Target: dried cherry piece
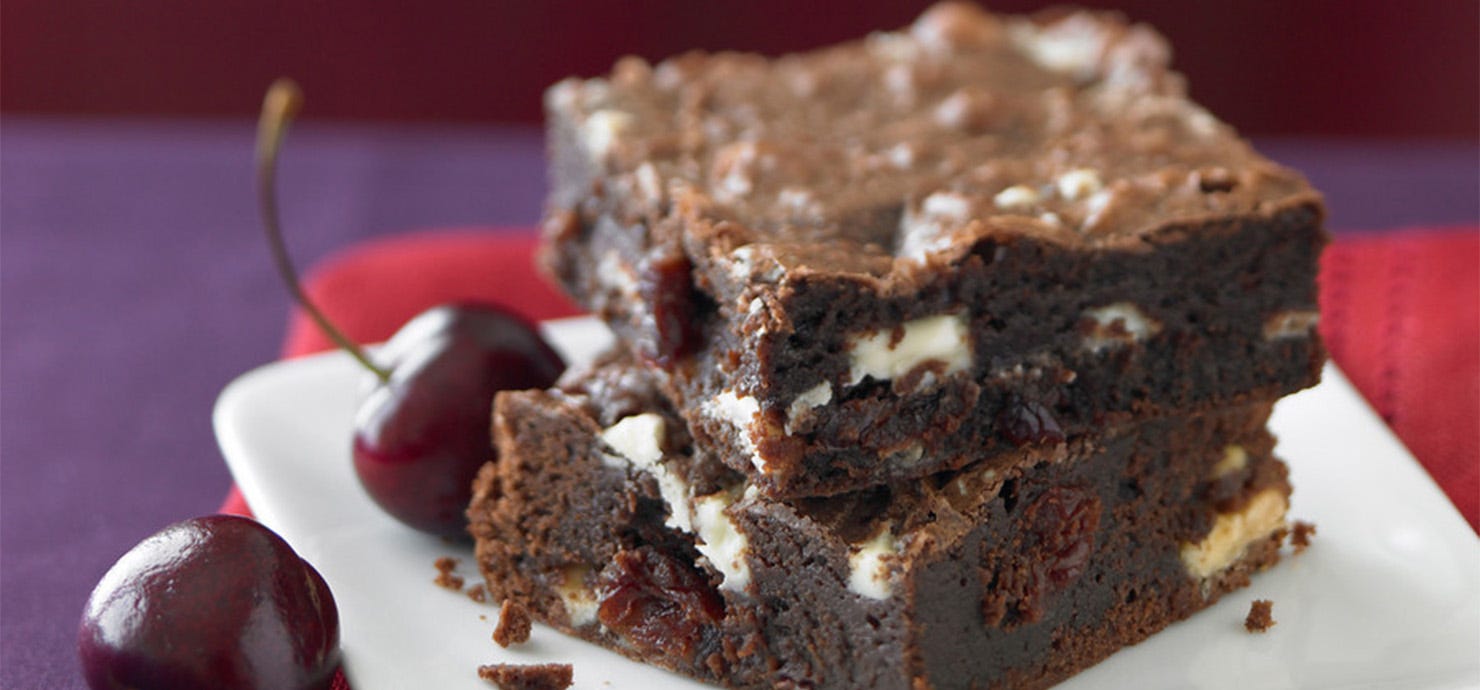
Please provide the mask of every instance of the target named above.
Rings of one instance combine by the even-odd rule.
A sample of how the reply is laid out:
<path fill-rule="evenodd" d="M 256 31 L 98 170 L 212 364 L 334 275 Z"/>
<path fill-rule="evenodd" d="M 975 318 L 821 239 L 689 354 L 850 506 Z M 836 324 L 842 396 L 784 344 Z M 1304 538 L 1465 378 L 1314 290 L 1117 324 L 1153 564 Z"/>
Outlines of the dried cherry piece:
<path fill-rule="evenodd" d="M 1029 401 L 1013 397 L 998 416 L 997 425 L 1003 437 L 1017 445 L 1055 443 L 1063 441 L 1065 436 L 1061 428 L 1047 406 L 1035 401 Z"/>
<path fill-rule="evenodd" d="M 1039 539 L 1037 559 L 1041 570 L 1053 590 L 1061 589 L 1083 572 L 1093 551 L 1100 520 L 1101 504 L 1098 495 L 1085 489 L 1071 486 L 1054 486 L 1046 491 L 1025 510 L 1026 522 Z"/>
<path fill-rule="evenodd" d="M 1018 625 L 1037 622 L 1043 618 L 1042 600 L 1047 592 L 1046 576 L 1033 560 L 1031 553 L 1005 559 L 994 567 L 983 571 L 984 596 L 982 602 L 983 621 L 990 626 L 1001 626 L 1005 629 L 1012 629 Z"/>
<path fill-rule="evenodd" d="M 691 662 L 705 635 L 724 616 L 724 604 L 717 592 L 697 568 L 644 545 L 637 549 L 618 552 L 600 576 L 598 618 L 605 626 L 648 654 L 667 654 Z"/>
<path fill-rule="evenodd" d="M 1018 523 L 1031 540 L 1025 542 L 1025 548 L 1015 551 L 983 550 L 981 578 L 985 589 L 981 604 L 984 621 L 989 625 L 1010 629 L 1018 625 L 1039 622 L 1045 614 L 1045 602 L 1049 595 L 1066 587 L 1084 572 L 1093 553 L 1102 505 L 1099 496 L 1088 489 L 1072 486 L 1054 486 L 1044 491 L 1025 508 Z"/>
<path fill-rule="evenodd" d="M 699 339 L 697 320 L 697 298 L 692 280 L 692 264 L 681 251 L 675 251 L 652 258 L 644 264 L 639 276 L 639 291 L 643 302 L 649 306 L 651 323 L 647 324 L 651 336 L 643 345 L 643 356 L 661 366 L 668 367 L 697 350 Z"/>

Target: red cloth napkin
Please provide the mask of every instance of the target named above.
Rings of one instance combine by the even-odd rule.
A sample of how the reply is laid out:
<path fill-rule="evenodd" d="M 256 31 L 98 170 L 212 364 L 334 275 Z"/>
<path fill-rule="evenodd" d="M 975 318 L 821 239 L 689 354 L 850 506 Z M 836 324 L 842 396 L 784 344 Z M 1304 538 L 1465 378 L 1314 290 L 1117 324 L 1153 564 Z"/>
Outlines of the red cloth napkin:
<path fill-rule="evenodd" d="M 1321 279 L 1322 332 L 1335 361 L 1447 494 L 1473 528 L 1480 532 L 1480 227 L 1433 230 L 1414 229 L 1340 239 L 1323 256 Z"/>
<path fill-rule="evenodd" d="M 1480 530 L 1480 227 L 1415 230 L 1339 238 L 1323 257 L 1321 277 L 1322 332 L 1336 362 L 1447 493 L 1473 528 Z M 580 310 L 551 287 L 532 265 L 535 240 L 530 232 L 473 228 L 413 234 L 358 246 L 324 263 L 310 274 L 306 291 L 350 338 L 367 343 L 386 339 L 410 317 L 437 303 L 478 299 L 508 306 L 536 320 L 575 315 Z M 333 346 L 301 312 L 292 315 L 284 348 L 285 358 L 329 349 Z M 250 514 L 234 486 L 222 512 Z M 350 690 L 341 673 L 332 690 Z"/>

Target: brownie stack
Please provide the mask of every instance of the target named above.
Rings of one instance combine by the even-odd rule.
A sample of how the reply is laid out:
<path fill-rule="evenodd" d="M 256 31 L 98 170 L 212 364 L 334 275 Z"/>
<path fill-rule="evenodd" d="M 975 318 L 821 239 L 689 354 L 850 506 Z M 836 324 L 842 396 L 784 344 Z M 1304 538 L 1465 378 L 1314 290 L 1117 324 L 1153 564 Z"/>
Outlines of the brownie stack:
<path fill-rule="evenodd" d="M 501 459 L 481 471 L 470 511 L 479 564 L 494 595 L 522 602 L 544 622 L 627 655 L 707 681 L 738 688 L 1034 688 L 1058 681 L 1206 606 L 1278 559 L 1290 487 L 1266 425 L 1273 400 L 1317 382 L 1325 355 L 1316 332 L 1316 260 L 1325 241 L 1320 198 L 1299 175 L 1260 157 L 1228 127 L 1189 100 L 1158 34 L 1113 15 L 1077 11 L 1001 18 L 964 4 L 936 5 L 908 28 L 801 55 L 687 54 L 654 66 L 628 57 L 607 78 L 559 83 L 547 95 L 554 180 L 542 259 L 566 291 L 610 324 L 620 345 L 549 390 L 500 394 L 492 426 Z"/>

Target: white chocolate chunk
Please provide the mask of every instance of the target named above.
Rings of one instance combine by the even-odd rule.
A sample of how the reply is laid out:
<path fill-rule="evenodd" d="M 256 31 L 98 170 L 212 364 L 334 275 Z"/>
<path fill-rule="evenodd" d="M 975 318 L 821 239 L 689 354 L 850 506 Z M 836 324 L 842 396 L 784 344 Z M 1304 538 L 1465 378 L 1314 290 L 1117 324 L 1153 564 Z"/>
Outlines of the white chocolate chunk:
<path fill-rule="evenodd" d="M 585 586 L 585 578 L 591 569 L 583 565 L 574 565 L 566 568 L 563 574 L 563 581 L 556 585 L 555 589 L 564 607 L 571 626 L 578 628 L 596 622 L 598 603 L 595 593 Z"/>
<path fill-rule="evenodd" d="M 1085 217 L 1080 228 L 1086 230 L 1096 227 L 1105 213 L 1111 208 L 1111 203 L 1117 196 L 1110 190 L 1103 189 L 1090 195 L 1085 203 Z"/>
<path fill-rule="evenodd" d="M 991 95 L 981 91 L 972 89 L 960 89 L 939 103 L 934 110 L 934 121 L 941 127 L 969 132 L 982 130 L 988 126 L 992 119 L 996 106 Z"/>
<path fill-rule="evenodd" d="M 743 281 L 749 277 L 754 270 L 755 262 L 755 250 L 752 246 L 746 245 L 733 250 L 730 255 L 731 263 L 731 272 L 738 280 Z"/>
<path fill-rule="evenodd" d="M 621 258 L 616 250 L 607 250 L 598 261 L 597 274 L 597 280 L 605 288 L 631 299 L 635 299 L 639 289 L 638 283 L 632 272 Z"/>
<path fill-rule="evenodd" d="M 754 246 L 746 245 L 733 250 L 730 254 L 731 261 L 729 271 L 739 282 L 746 282 L 753 278 L 762 281 L 775 281 L 782 277 L 784 272 L 781 266 L 773 260 L 767 260 L 763 257 L 758 256 Z M 762 261 L 767 261 L 766 270 L 760 271 Z"/>
<path fill-rule="evenodd" d="M 1161 323 L 1142 312 L 1136 305 L 1129 302 L 1117 302 L 1103 307 L 1087 310 L 1083 316 L 1091 322 L 1091 331 L 1084 337 L 1083 344 L 1085 348 L 1097 353 L 1108 348 L 1117 347 L 1148 339 L 1161 331 Z"/>
<path fill-rule="evenodd" d="M 1209 139 L 1217 134 L 1219 126 L 1217 119 L 1209 112 L 1199 106 L 1184 103 L 1180 106 L 1188 112 L 1182 120 L 1185 124 L 1185 128 L 1196 136 L 1202 139 Z"/>
<path fill-rule="evenodd" d="M 609 109 L 592 112 L 581 126 L 581 135 L 588 154 L 595 160 L 600 161 L 605 159 L 618 139 L 630 129 L 635 120 L 630 113 Z"/>
<path fill-rule="evenodd" d="M 815 195 L 808 189 L 796 187 L 787 187 L 778 192 L 777 201 L 780 206 L 787 208 L 794 212 L 803 213 L 814 212 L 817 208 Z"/>
<path fill-rule="evenodd" d="M 909 28 L 909 32 L 919 45 L 929 51 L 943 53 L 962 48 L 985 45 L 997 39 L 1002 30 L 1000 21 L 973 4 L 961 2 L 940 2 L 926 10 Z"/>
<path fill-rule="evenodd" d="M 747 195 L 752 189 L 753 185 L 752 178 L 741 168 L 737 166 L 720 179 L 718 190 L 728 198 L 734 199 Z"/>
<path fill-rule="evenodd" d="M 1204 579 L 1223 571 L 1242 557 L 1250 545 L 1265 538 L 1284 526 L 1284 516 L 1288 507 L 1285 497 L 1279 490 L 1271 488 L 1263 491 L 1253 497 L 1240 511 L 1220 514 L 1206 537 L 1196 544 L 1184 543 L 1181 549 L 1181 558 L 1189 573 L 1199 579 Z"/>
<path fill-rule="evenodd" d="M 662 416 L 656 413 L 645 413 L 626 417 L 601 432 L 602 439 L 637 468 L 652 475 L 656 479 L 661 496 L 669 509 L 669 515 L 665 522 L 668 526 L 692 533 L 692 519 L 690 505 L 690 489 L 685 480 L 666 466 L 663 462 L 662 442 L 666 433 L 666 424 Z"/>
<path fill-rule="evenodd" d="M 664 191 L 656 167 L 650 162 L 645 162 L 636 169 L 635 174 L 639 189 L 647 198 L 656 202 L 661 202 L 664 198 Z"/>
<path fill-rule="evenodd" d="M 1095 170 L 1084 168 L 1079 168 L 1065 173 L 1057 178 L 1056 183 L 1058 194 L 1066 200 L 1077 200 L 1085 198 L 1098 192 L 1103 186 L 1099 176 Z"/>
<path fill-rule="evenodd" d="M 1015 44 L 1041 66 L 1050 70 L 1067 73 L 1083 73 L 1092 70 L 1097 64 L 1104 49 L 1104 38 L 1090 25 L 1062 23 L 1049 31 L 1042 30 L 1030 23 L 1020 23 L 1012 26 L 1010 34 Z"/>
<path fill-rule="evenodd" d="M 923 263 L 927 255 L 949 246 L 954 231 L 967 223 L 971 215 L 971 201 L 960 194 L 949 192 L 935 192 L 926 197 L 921 203 L 918 213 L 912 208 L 907 208 L 902 218 L 897 256 Z"/>
<path fill-rule="evenodd" d="M 660 495 L 669 512 L 665 523 L 668 527 L 693 534 L 699 538 L 696 547 L 724 577 L 723 587 L 740 592 L 748 585 L 750 574 L 745 558 L 748 548 L 748 540 L 724 511 L 733 501 L 731 491 L 691 499 L 691 489 L 685 480 L 663 463 L 662 442 L 666 431 L 664 418 L 654 412 L 626 417 L 601 432 L 602 439 L 636 468 L 653 476 L 657 482 Z M 583 599 L 567 605 L 567 611 L 580 610 Z M 569 598 L 562 589 L 562 599 Z M 573 590 L 572 598 L 581 593 Z"/>
<path fill-rule="evenodd" d="M 973 359 L 967 320 L 963 313 L 925 317 L 905 322 L 900 328 L 904 334 L 895 342 L 893 331 L 887 330 L 851 337 L 850 385 L 859 383 L 866 377 L 882 380 L 892 379 L 906 374 L 917 367 L 930 362 L 945 363 L 945 373 L 950 374 L 970 369 Z"/>
<path fill-rule="evenodd" d="M 659 465 L 663 457 L 662 444 L 666 430 L 666 424 L 662 416 L 656 413 L 646 413 L 625 417 L 601 432 L 602 440 L 641 469 L 650 469 Z"/>
<path fill-rule="evenodd" d="M 878 600 L 888 599 L 892 594 L 893 587 L 890 562 L 897 558 L 900 552 L 900 546 L 890 531 L 888 525 L 884 525 L 876 535 L 867 541 L 855 546 L 849 557 L 849 589 L 862 596 Z"/>
<path fill-rule="evenodd" d="M 1319 312 L 1312 310 L 1288 310 L 1273 314 L 1265 320 L 1263 331 L 1265 340 L 1276 340 L 1309 337 L 1310 333 L 1319 325 Z"/>
<path fill-rule="evenodd" d="M 759 145 L 751 141 L 739 141 L 720 148 L 715 154 L 711 176 L 713 180 L 711 187 L 717 198 L 728 201 L 735 201 L 748 195 L 754 190 L 759 176 L 773 167 L 775 162 L 774 157 L 764 153 Z"/>
<path fill-rule="evenodd" d="M 1241 445 L 1231 444 L 1224 447 L 1223 456 L 1213 468 L 1213 475 L 1216 479 L 1246 468 L 1248 460 L 1248 453 Z"/>
<path fill-rule="evenodd" d="M 918 46 L 910 36 L 897 32 L 877 32 L 865 37 L 865 48 L 877 59 L 887 62 L 907 62 L 916 59 L 919 51 Z"/>
<path fill-rule="evenodd" d="M 929 195 L 922 201 L 922 210 L 925 215 L 959 222 L 963 222 L 968 219 L 971 209 L 969 199 L 960 194 L 948 192 L 937 192 Z"/>
<path fill-rule="evenodd" d="M 902 170 L 906 170 L 911 168 L 915 161 L 915 153 L 914 149 L 910 144 L 901 142 L 895 145 L 888 150 L 887 155 L 889 162 L 895 167 Z"/>
<path fill-rule="evenodd" d="M 914 94 L 915 81 L 914 72 L 910 66 L 903 64 L 896 64 L 890 66 L 883 71 L 882 76 L 885 88 L 898 97 L 901 102 L 909 103 Z"/>
<path fill-rule="evenodd" d="M 758 401 L 752 396 L 738 396 L 731 390 L 726 390 L 703 404 L 703 413 L 712 418 L 727 421 L 735 427 L 741 442 L 750 455 L 752 463 L 759 472 L 766 473 L 766 462 L 759 454 L 753 435 L 756 415 L 760 412 Z"/>
<path fill-rule="evenodd" d="M 750 571 L 746 558 L 749 547 L 748 539 L 745 534 L 725 512 L 733 501 L 729 492 L 720 492 L 695 499 L 693 508 L 696 533 L 699 540 L 696 544 L 697 549 L 723 577 L 720 587 L 732 591 L 744 591 L 750 580 Z"/>
<path fill-rule="evenodd" d="M 833 396 L 832 383 L 824 381 L 798 395 L 788 407 L 787 433 L 792 431 L 792 423 L 805 417 L 811 410 L 829 403 Z"/>
<path fill-rule="evenodd" d="M 1039 198 L 1037 191 L 1025 185 L 1014 185 L 1003 190 L 994 196 L 993 202 L 1000 210 L 1025 210 L 1038 202 Z"/>

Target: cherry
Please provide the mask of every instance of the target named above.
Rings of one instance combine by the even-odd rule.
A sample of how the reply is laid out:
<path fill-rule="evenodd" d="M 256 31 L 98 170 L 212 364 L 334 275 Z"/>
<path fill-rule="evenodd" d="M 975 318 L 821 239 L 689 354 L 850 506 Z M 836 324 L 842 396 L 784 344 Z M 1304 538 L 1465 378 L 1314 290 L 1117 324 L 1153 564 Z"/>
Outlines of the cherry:
<path fill-rule="evenodd" d="M 983 615 L 989 625 L 1031 623 L 1042 621 L 1049 595 L 1066 588 L 1087 569 L 1094 551 L 1102 509 L 1100 497 L 1088 488 L 1072 485 L 1056 485 L 1047 489 L 1023 511 L 1019 524 L 1019 533 L 1036 538 L 1032 546 L 987 556 L 982 571 L 985 593 L 982 604 Z"/>
<path fill-rule="evenodd" d="M 467 538 L 465 509 L 471 498 L 471 485 L 479 467 L 494 457 L 489 435 L 493 397 L 498 390 L 550 387 L 565 367 L 563 362 L 530 322 L 495 305 L 466 304 L 437 306 L 413 318 L 389 340 L 382 354 L 387 364 L 378 366 L 358 345 L 341 333 L 304 293 L 288 256 L 279 223 L 275 186 L 277 155 L 289 121 L 301 102 L 301 94 L 291 81 L 279 80 L 268 91 L 259 125 L 257 150 L 259 201 L 273 261 L 294 299 L 328 336 L 375 377 L 376 385 L 357 411 L 353 441 L 354 466 L 361 483 L 374 501 L 393 517 L 416 529 L 448 537 Z"/>
<path fill-rule="evenodd" d="M 549 387 L 565 367 L 559 357 L 526 321 L 491 307 L 443 305 L 416 316 L 391 338 L 384 351 L 391 368 L 389 380 L 377 386 L 359 407 L 355 421 L 353 452 L 356 474 L 372 498 L 390 514 L 418 530 L 453 537 L 466 536 L 465 511 L 470 500 L 472 483 L 481 465 L 494 458 L 489 433 L 493 399 L 498 390 Z"/>
<path fill-rule="evenodd" d="M 86 681 L 93 690 L 136 688 L 163 690 L 190 688 L 311 690 L 328 687 L 339 661 L 338 612 L 331 592 L 319 573 L 274 532 L 248 518 L 218 515 L 178 522 L 145 539 L 120 558 L 101 579 L 85 606 L 78 637 L 78 652 Z"/>
<path fill-rule="evenodd" d="M 693 659 L 704 639 L 724 616 L 724 603 L 716 591 L 693 565 L 684 563 L 651 547 L 644 546 L 634 550 L 619 551 L 599 576 L 600 590 L 597 618 L 604 626 L 620 635 L 630 644 L 648 654 L 669 655 L 689 661 Z"/>
<path fill-rule="evenodd" d="M 997 422 L 1001 435 L 1014 444 L 1018 446 L 1032 444 L 1057 443 L 1065 439 L 1064 433 L 1048 407 L 1038 402 L 1020 399 L 1014 396 L 998 415 Z"/>
<path fill-rule="evenodd" d="M 697 350 L 700 337 L 696 318 L 697 296 L 693 284 L 691 263 L 681 251 L 674 250 L 662 254 L 646 262 L 640 274 L 639 292 L 652 311 L 645 316 L 649 322 L 644 330 L 651 334 L 639 340 L 638 349 L 643 357 L 666 369 Z"/>
<path fill-rule="evenodd" d="M 1061 589 L 1086 570 L 1094 548 L 1095 537 L 1099 529 L 1101 502 L 1098 495 L 1085 488 L 1061 485 L 1048 488 L 1025 512 L 1025 520 L 1030 530 L 1039 537 L 1037 562 L 1052 589 Z"/>

